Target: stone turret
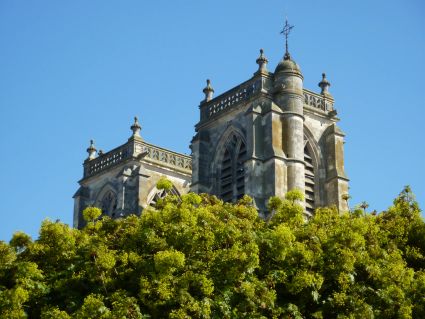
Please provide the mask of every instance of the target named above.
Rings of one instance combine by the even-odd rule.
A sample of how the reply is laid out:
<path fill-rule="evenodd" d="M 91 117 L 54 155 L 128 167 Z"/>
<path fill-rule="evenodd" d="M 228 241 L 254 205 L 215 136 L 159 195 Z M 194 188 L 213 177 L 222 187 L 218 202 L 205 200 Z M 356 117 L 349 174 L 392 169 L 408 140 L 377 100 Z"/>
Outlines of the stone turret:
<path fill-rule="evenodd" d="M 279 106 L 282 111 L 282 120 L 283 150 L 286 156 L 287 174 L 287 189 L 290 190 L 296 188 L 304 192 L 305 188 L 304 155 L 304 122 L 303 105 L 304 101 L 303 92 L 303 76 L 300 68 L 287 51 L 284 56 L 275 69 L 274 78 L 274 102 Z"/>

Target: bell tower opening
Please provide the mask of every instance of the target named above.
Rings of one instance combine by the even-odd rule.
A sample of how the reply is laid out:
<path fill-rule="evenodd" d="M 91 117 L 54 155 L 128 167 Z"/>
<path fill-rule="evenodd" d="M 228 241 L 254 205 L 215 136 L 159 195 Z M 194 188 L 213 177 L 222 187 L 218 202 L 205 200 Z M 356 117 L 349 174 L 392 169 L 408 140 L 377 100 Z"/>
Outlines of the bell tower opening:
<path fill-rule="evenodd" d="M 313 161 L 307 142 L 305 146 L 304 151 L 305 173 L 305 193 L 306 211 L 310 214 L 314 214 L 315 204 L 315 173 Z"/>
<path fill-rule="evenodd" d="M 226 202 L 235 202 L 239 199 L 242 198 L 245 193 L 245 175 L 244 162 L 246 155 L 246 145 L 242 140 L 233 134 L 226 144 L 221 163 L 219 182 L 219 195 L 222 200 Z"/>

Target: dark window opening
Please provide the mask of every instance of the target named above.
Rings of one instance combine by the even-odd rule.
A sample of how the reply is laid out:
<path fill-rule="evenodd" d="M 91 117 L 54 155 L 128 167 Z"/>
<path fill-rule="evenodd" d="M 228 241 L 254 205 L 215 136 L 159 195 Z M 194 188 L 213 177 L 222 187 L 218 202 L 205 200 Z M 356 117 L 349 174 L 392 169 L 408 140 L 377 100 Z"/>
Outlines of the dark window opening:
<path fill-rule="evenodd" d="M 107 191 L 109 192 L 105 194 L 102 199 L 100 207 L 102 211 L 102 214 L 105 215 L 114 217 L 115 216 L 115 212 L 117 208 L 117 202 L 115 194 L 111 191 Z"/>
<path fill-rule="evenodd" d="M 315 175 L 313 161 L 312 157 L 308 148 L 306 144 L 304 151 L 305 173 L 305 191 L 306 211 L 311 214 L 315 213 L 314 212 L 315 204 Z"/>
<path fill-rule="evenodd" d="M 226 202 L 234 202 L 243 197 L 245 193 L 245 171 L 244 164 L 247 152 L 245 143 L 234 134 L 229 140 L 225 147 L 225 151 L 221 163 L 220 177 L 219 179 L 220 189 L 219 194 L 222 200 Z"/>

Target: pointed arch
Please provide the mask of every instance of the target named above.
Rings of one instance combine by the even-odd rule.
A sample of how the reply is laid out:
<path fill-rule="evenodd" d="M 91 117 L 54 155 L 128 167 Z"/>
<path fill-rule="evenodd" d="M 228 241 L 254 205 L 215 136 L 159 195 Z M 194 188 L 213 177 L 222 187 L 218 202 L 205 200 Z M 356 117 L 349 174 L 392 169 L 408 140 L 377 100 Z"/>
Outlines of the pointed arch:
<path fill-rule="evenodd" d="M 314 209 L 321 205 L 322 205 L 323 191 L 320 186 L 320 178 L 319 173 L 321 168 L 323 168 L 323 159 L 320 147 L 314 136 L 308 127 L 304 124 L 304 151 L 305 173 L 305 191 L 306 211 L 311 214 L 314 214 Z"/>
<path fill-rule="evenodd" d="M 101 189 L 96 197 L 95 206 L 100 208 L 102 210 L 102 214 L 105 215 L 112 217 L 115 217 L 115 213 L 117 208 L 117 193 L 114 187 L 109 183 L 107 183 Z"/>
<path fill-rule="evenodd" d="M 216 194 L 226 202 L 234 202 L 241 198 L 245 193 L 245 169 L 244 164 L 247 157 L 247 145 L 242 132 L 231 125 L 223 134 L 218 144 L 216 156 L 214 161 L 216 174 L 216 180 L 215 184 Z"/>

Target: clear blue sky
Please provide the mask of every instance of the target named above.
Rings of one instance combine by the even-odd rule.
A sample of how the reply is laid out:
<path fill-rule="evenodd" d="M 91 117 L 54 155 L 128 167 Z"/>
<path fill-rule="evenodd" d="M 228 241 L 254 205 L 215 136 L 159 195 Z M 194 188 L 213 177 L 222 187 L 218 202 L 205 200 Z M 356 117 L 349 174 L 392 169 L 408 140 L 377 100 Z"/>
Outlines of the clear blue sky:
<path fill-rule="evenodd" d="M 0 2 L 0 167 L 2 180 L 0 184 L 0 240 L 9 240 L 14 231 L 23 230 L 35 238 L 42 219 L 48 218 L 72 224 L 73 194 L 77 189 L 89 139 L 94 137 L 97 147 L 106 151 L 125 142 L 129 136 L 132 117 L 138 115 L 143 126 L 142 137 L 149 142 L 184 153 L 189 153 L 189 144 L 199 117 L 198 108 L 206 78 L 211 78 L 217 95 L 250 77 L 256 69 L 255 61 L 261 47 L 269 59 L 269 69 L 273 70 L 283 54 L 283 41 L 279 34 L 285 15 L 295 27 L 290 39 L 290 52 L 302 68 L 306 88 L 317 91 L 322 71 L 326 72 L 346 136 L 345 153 L 353 205 L 364 200 L 370 203 L 370 209 L 385 210 L 405 185 L 411 185 L 422 208 L 425 204 L 425 100 L 424 96 L 425 54 L 425 2 L 421 0 L 340 1 L 196 1 L 19 1 L 5 0 Z"/>

